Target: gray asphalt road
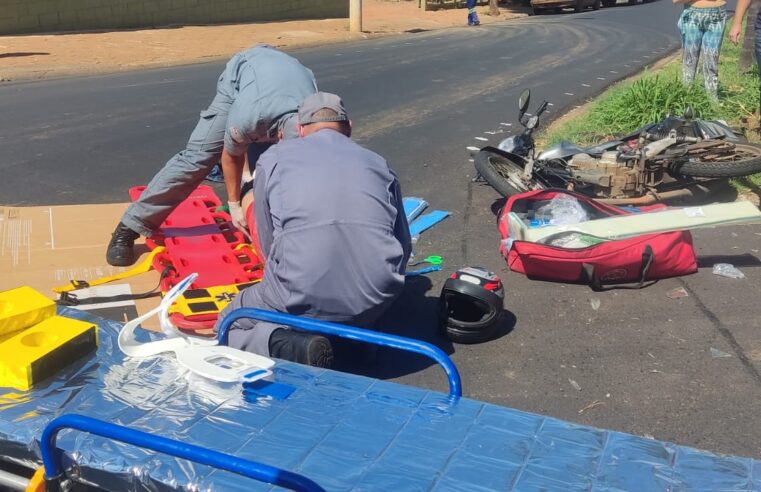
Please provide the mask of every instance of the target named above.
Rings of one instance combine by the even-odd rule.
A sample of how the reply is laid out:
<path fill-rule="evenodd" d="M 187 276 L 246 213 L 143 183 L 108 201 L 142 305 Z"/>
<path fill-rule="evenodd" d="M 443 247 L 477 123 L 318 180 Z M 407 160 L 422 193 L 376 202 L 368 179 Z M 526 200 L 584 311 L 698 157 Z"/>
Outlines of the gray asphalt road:
<path fill-rule="evenodd" d="M 531 86 L 536 102 L 545 97 L 552 102 L 551 117 L 575 106 L 611 82 L 636 71 L 679 47 L 675 24 L 679 9 L 664 0 L 636 7 L 621 6 L 596 12 L 547 16 L 489 26 L 407 34 L 396 37 L 293 52 L 315 71 L 321 89 L 341 93 L 352 113 L 357 139 L 385 156 L 401 178 L 405 194 L 425 197 L 433 207 L 454 212 L 452 217 L 425 234 L 416 248 L 419 255 L 442 254 L 448 271 L 464 265 L 484 265 L 500 273 L 506 282 L 508 315 L 501 338 L 484 345 L 451 345 L 436 335 L 435 305 L 445 272 L 410 281 L 404 296 L 386 323 L 390 330 L 433 341 L 449 352 L 462 371 L 466 395 L 535 412 L 728 453 L 761 456 L 761 427 L 757 416 L 761 362 L 757 287 L 761 281 L 757 250 L 761 228 L 726 229 L 696 233 L 696 247 L 709 267 L 719 254 L 744 269 L 747 280 L 720 279 L 704 268 L 695 276 L 661 282 L 645 290 L 593 293 L 586 287 L 534 282 L 507 271 L 497 251 L 498 240 L 493 209 L 499 196 L 486 185 L 470 183 L 474 171 L 466 147 L 496 143 L 516 128 L 515 107 L 519 90 Z M 0 203 L 24 205 L 127 201 L 126 188 L 147 181 L 161 164 L 184 144 L 200 110 L 209 102 L 221 63 L 133 73 L 0 86 L 0 103 L 5 117 L 0 122 Z M 381 366 L 366 373 L 443 390 L 446 384 L 439 370 L 412 358 L 381 352 Z M 672 301 L 665 293 L 683 285 L 691 297 Z M 712 358 L 710 348 L 716 348 L 730 357 Z"/>

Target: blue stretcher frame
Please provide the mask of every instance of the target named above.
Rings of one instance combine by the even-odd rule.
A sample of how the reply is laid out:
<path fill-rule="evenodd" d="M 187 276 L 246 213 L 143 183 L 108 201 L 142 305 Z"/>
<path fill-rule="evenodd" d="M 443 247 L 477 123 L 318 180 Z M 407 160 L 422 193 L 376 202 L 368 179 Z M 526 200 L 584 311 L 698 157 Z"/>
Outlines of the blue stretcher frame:
<path fill-rule="evenodd" d="M 240 384 L 220 384 L 203 380 L 184 369 L 170 353 L 147 359 L 129 359 L 119 351 L 117 340 L 122 324 L 69 308 L 59 308 L 61 315 L 98 324 L 100 344 L 95 354 L 67 367 L 26 393 L 0 387 L 0 463 L 35 471 L 42 461 L 42 436 L 49 424 L 62 415 L 88 415 L 119 426 L 301 474 L 327 490 L 412 490 L 485 492 L 539 490 L 566 492 L 654 492 L 695 490 L 761 492 L 761 461 L 743 457 L 719 455 L 662 441 L 592 427 L 421 388 L 282 361 L 275 365 L 271 382 L 294 389 L 286 398 L 247 394 Z M 108 490 L 172 492 L 207 491 L 271 492 L 274 485 L 244 478 L 235 473 L 106 438 L 65 428 L 57 435 L 58 458 L 77 472 L 72 480 Z M 149 341 L 159 336 L 144 330 L 138 335 Z"/>
<path fill-rule="evenodd" d="M 239 319 L 246 318 L 288 326 L 309 332 L 338 337 L 356 341 L 389 347 L 422 355 L 432 359 L 442 367 L 447 376 L 449 384 L 449 395 L 454 398 L 460 398 L 462 394 L 461 378 L 455 365 L 449 357 L 439 348 L 431 344 L 410 338 L 357 328 L 347 325 L 300 317 L 293 315 L 252 308 L 241 308 L 231 311 L 221 322 L 218 329 L 218 337 L 220 345 L 228 345 L 229 333 L 232 324 Z"/>
<path fill-rule="evenodd" d="M 301 475 L 257 462 L 240 458 L 205 448 L 113 424 L 82 415 L 68 414 L 56 418 L 45 427 L 40 444 L 42 460 L 45 471 L 45 479 L 55 491 L 55 483 L 64 478 L 64 470 L 61 462 L 62 454 L 57 452 L 56 442 L 59 431 L 68 428 L 82 431 L 198 463 L 234 473 L 259 481 L 301 492 L 325 492 L 325 490 L 313 481 Z"/>

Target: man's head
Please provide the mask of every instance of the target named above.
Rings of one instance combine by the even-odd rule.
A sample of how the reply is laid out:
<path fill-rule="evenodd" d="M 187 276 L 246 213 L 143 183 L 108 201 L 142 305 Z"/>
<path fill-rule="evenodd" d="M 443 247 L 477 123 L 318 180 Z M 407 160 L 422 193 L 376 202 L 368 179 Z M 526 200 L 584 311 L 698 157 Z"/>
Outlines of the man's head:
<path fill-rule="evenodd" d="M 338 95 L 322 92 L 318 92 L 306 97 L 299 108 L 298 114 L 299 122 L 298 127 L 300 136 L 304 137 L 322 129 L 331 129 L 342 133 L 348 137 L 351 137 L 351 122 L 342 101 Z"/>

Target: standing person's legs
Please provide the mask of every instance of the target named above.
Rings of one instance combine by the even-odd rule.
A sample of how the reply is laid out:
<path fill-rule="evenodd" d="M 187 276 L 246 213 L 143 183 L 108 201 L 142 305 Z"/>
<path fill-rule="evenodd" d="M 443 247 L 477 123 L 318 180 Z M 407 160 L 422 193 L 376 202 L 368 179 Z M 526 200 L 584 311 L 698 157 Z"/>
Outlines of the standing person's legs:
<path fill-rule="evenodd" d="M 710 97 L 714 100 L 718 100 L 719 70 L 719 60 L 726 20 L 726 11 L 722 8 L 706 9 L 703 25 L 703 34 L 701 51 L 703 56 L 703 62 L 704 82 L 706 90 Z"/>
<path fill-rule="evenodd" d="M 468 25 L 472 26 L 481 24 L 479 18 L 478 20 L 478 15 L 476 9 L 477 0 L 467 0 L 466 5 L 468 12 Z"/>
<path fill-rule="evenodd" d="M 697 69 L 703 34 L 700 28 L 698 15 L 693 8 L 686 8 L 681 15 L 678 22 L 678 27 L 681 34 L 683 53 L 683 61 L 682 65 L 683 81 L 686 85 L 693 82 Z"/>
<path fill-rule="evenodd" d="M 171 212 L 200 184 L 219 159 L 222 153 L 227 114 L 232 101 L 229 97 L 218 93 L 208 108 L 200 113 L 200 118 L 184 150 L 173 156 L 152 179 L 137 201 L 129 206 L 115 230 L 109 243 L 106 256 L 108 263 L 114 266 L 128 266 L 135 262 L 133 247 L 135 239 L 141 235 L 150 237 Z"/>

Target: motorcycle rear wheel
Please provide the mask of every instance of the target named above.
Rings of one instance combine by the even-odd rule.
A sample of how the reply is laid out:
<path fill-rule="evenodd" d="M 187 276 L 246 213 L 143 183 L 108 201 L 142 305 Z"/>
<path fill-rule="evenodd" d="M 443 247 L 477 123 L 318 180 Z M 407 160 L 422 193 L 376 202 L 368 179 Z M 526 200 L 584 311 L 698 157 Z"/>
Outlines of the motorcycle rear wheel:
<path fill-rule="evenodd" d="M 521 179 L 523 169 L 521 165 L 500 154 L 486 150 L 481 150 L 475 157 L 474 163 L 475 167 L 484 179 L 496 190 L 504 197 L 508 197 L 517 194 L 530 190 Z"/>
<path fill-rule="evenodd" d="M 696 155 L 689 151 L 698 160 L 692 160 L 682 164 L 675 169 L 676 173 L 684 176 L 713 178 L 730 177 L 741 177 L 761 172 L 761 147 L 755 145 L 735 143 L 733 152 L 729 155 L 717 155 L 709 152 L 705 155 Z"/>

